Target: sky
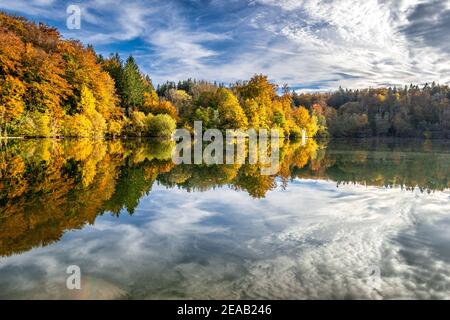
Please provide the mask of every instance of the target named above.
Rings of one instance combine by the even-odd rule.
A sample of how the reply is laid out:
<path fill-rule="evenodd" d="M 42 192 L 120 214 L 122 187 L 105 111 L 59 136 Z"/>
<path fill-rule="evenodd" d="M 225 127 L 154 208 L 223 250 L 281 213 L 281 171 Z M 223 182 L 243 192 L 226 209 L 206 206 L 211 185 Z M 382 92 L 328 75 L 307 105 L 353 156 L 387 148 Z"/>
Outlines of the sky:
<path fill-rule="evenodd" d="M 127 0 L 87 0 L 83 1 L 49 0 L 0 0 L 0 9 L 57 27 L 65 38 L 73 38 L 94 46 L 96 51 L 106 56 L 113 52 L 118 52 L 125 58 L 132 53 L 142 68 L 156 83 L 194 78 L 228 83 L 248 79 L 255 74 L 267 74 L 272 81 L 280 85 L 287 84 L 293 89 L 301 91 L 326 91 L 335 89 L 340 86 L 355 88 L 427 83 L 434 81 L 444 84 L 450 84 L 450 0 L 256 0 L 165 0 L 161 1 Z M 76 30 L 67 29 L 67 9 L 68 5 L 78 5 L 81 9 L 81 28 Z"/>

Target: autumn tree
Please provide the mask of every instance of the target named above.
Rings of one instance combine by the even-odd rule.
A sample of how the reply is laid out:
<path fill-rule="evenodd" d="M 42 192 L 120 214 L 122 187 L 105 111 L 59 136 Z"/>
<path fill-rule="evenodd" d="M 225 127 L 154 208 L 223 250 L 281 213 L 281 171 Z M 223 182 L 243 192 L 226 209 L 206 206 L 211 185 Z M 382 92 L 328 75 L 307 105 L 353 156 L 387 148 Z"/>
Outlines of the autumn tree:
<path fill-rule="evenodd" d="M 7 75 L 4 79 L 0 79 L 0 135 L 7 136 L 7 128 L 8 124 L 13 120 L 17 119 L 24 111 L 24 107 L 23 96 L 25 93 L 25 85 L 18 79 L 9 75 Z"/>
<path fill-rule="evenodd" d="M 272 101 L 277 94 L 276 91 L 276 86 L 268 81 L 268 77 L 263 75 L 256 75 L 247 82 L 242 84 L 239 83 L 234 87 L 240 97 L 243 109 L 246 114 L 248 119 L 250 119 L 251 126 L 256 129 L 263 128 L 270 128 L 270 119 L 272 115 Z M 256 112 L 258 114 L 257 121 L 253 118 Z"/>
<path fill-rule="evenodd" d="M 246 116 L 239 103 L 235 95 L 228 89 L 224 88 L 220 88 L 217 92 L 218 112 L 221 129 L 239 129 L 246 130 L 248 125 L 248 121 Z"/>

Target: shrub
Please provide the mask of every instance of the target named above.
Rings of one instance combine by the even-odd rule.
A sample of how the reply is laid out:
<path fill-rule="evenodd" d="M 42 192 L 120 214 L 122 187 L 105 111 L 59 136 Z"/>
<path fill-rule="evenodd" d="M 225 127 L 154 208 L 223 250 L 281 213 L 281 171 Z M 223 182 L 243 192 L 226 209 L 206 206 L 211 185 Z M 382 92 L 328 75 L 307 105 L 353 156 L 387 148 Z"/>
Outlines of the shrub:
<path fill-rule="evenodd" d="M 30 137 L 51 137 L 50 123 L 50 119 L 49 115 L 35 111 L 22 118 L 22 121 L 18 124 L 17 129 L 17 134 L 21 136 Z"/>
<path fill-rule="evenodd" d="M 133 111 L 130 117 L 131 123 L 130 121 L 130 126 L 128 129 L 128 133 L 132 135 L 140 136 L 145 132 L 147 131 L 147 126 L 146 117 L 144 113 L 139 111 Z"/>
<path fill-rule="evenodd" d="M 176 122 L 173 118 L 168 115 L 164 114 L 160 114 L 153 117 L 149 120 L 148 125 L 148 135 L 154 137 L 170 138 L 176 129 Z"/>

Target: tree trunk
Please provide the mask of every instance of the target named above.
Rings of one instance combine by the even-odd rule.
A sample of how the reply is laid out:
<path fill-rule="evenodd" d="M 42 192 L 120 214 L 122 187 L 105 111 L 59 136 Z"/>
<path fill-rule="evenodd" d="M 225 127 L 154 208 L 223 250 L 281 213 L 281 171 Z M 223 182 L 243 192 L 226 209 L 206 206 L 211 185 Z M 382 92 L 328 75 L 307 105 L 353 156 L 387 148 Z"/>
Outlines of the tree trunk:
<path fill-rule="evenodd" d="M 0 136 L 3 136 L 3 132 L 2 131 L 4 128 L 4 133 L 5 133 L 4 137 L 6 137 L 6 132 L 5 115 L 5 111 L 3 108 L 2 113 L 1 119 L 0 132 Z"/>

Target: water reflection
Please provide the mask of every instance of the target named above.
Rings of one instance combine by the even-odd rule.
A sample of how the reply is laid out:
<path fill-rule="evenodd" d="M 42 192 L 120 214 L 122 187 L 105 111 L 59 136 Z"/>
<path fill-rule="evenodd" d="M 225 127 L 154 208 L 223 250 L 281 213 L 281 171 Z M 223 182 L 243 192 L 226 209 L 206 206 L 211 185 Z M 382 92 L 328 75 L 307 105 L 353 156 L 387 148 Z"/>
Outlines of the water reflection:
<path fill-rule="evenodd" d="M 257 165 L 173 165 L 171 158 L 172 143 L 146 140 L 108 141 L 71 141 L 40 140 L 36 141 L 10 141 L 1 149 L 0 227 L 0 297 L 65 298 L 388 298 L 397 297 L 448 298 L 450 285 L 449 218 L 450 149 L 443 143 L 382 143 L 374 141 L 364 143 L 336 142 L 326 145 L 311 140 L 305 145 L 286 141 L 281 151 L 281 170 L 277 176 L 262 176 Z M 71 264 L 80 265 L 85 274 L 82 292 L 73 293 L 65 289 L 65 268 Z M 374 265 L 381 270 L 380 284 L 370 285 L 370 272 Z"/>

